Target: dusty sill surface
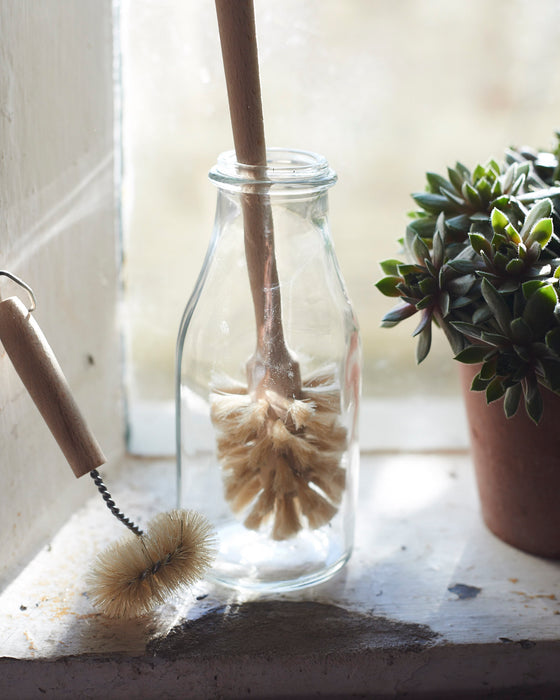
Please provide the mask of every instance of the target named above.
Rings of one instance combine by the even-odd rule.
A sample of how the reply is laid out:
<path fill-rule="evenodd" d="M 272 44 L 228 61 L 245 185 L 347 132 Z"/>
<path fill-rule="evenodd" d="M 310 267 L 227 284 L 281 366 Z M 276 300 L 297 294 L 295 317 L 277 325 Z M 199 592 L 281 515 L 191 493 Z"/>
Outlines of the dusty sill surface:
<path fill-rule="evenodd" d="M 88 599 L 86 575 L 97 551 L 123 534 L 123 527 L 111 517 L 92 485 L 92 500 L 71 519 L 53 540 L 0 596 L 0 698 L 201 698 L 346 696 L 471 697 L 475 692 L 494 697 L 557 697 L 560 693 L 560 564 L 522 554 L 495 539 L 481 524 L 468 455 L 427 455 L 411 454 L 363 456 L 356 547 L 349 565 L 330 582 L 305 591 L 277 596 L 248 596 L 204 582 L 144 618 L 131 622 L 110 621 L 97 613 Z M 174 464 L 170 461 L 130 460 L 118 481 L 109 485 L 122 509 L 142 524 L 154 513 L 173 506 Z"/>

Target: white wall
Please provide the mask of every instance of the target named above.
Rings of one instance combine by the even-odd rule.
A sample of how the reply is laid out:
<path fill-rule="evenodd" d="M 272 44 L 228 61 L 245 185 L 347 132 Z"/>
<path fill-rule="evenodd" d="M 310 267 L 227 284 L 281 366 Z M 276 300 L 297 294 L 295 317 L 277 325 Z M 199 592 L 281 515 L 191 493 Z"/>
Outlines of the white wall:
<path fill-rule="evenodd" d="M 119 249 L 116 229 L 113 97 L 113 13 L 111 0 L 0 0 L 0 267 L 21 276 L 34 289 L 38 303 L 35 316 L 54 349 L 79 402 L 111 463 L 123 452 L 120 377 L 121 354 L 117 318 Z M 24 389 L 9 360 L 0 345 L 0 585 L 6 582 L 51 535 L 84 498 L 96 491 L 88 476 L 76 480 Z M 0 277 L 0 292 L 5 298 L 19 289 Z"/>

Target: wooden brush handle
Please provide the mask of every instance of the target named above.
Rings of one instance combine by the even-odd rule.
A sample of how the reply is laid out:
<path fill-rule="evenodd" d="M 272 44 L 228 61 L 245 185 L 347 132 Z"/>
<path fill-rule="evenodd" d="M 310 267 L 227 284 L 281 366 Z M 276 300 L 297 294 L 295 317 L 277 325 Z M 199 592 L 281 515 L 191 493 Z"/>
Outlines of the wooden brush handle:
<path fill-rule="evenodd" d="M 79 409 L 53 352 L 39 326 L 23 303 L 15 296 L 0 302 L 0 340 L 20 377 L 61 449 L 76 476 L 80 477 L 105 463 L 105 457 Z"/>
<path fill-rule="evenodd" d="M 216 0 L 216 6 L 232 128 L 236 155 L 239 163 L 250 165 L 266 165 L 266 152 L 261 94 L 260 85 L 253 0 Z"/>
<path fill-rule="evenodd" d="M 299 370 L 285 343 L 282 322 L 280 289 L 275 254 L 273 223 L 269 197 L 262 183 L 257 191 L 246 190 L 241 199 L 243 213 L 245 254 L 255 314 L 257 333 L 257 346 L 255 354 L 248 366 L 249 388 L 258 392 L 271 388 L 288 396 L 298 394 L 301 390 Z M 238 163 L 256 167 L 247 170 L 247 176 L 263 179 L 266 165 L 266 153 L 253 0 L 215 0 L 236 156 Z"/>

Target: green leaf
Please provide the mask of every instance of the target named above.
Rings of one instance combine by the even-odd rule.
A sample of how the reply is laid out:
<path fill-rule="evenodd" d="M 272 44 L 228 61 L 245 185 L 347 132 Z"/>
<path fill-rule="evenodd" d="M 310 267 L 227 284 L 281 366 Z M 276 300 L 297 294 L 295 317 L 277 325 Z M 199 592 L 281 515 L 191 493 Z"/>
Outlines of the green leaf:
<path fill-rule="evenodd" d="M 383 316 L 381 326 L 388 328 L 393 327 L 403 320 L 415 314 L 417 310 L 415 306 L 408 303 L 404 303 L 394 308 Z"/>
<path fill-rule="evenodd" d="M 444 262 L 445 250 L 445 246 L 444 219 L 442 213 L 438 218 L 432 241 L 432 260 L 435 267 L 439 269 Z"/>
<path fill-rule="evenodd" d="M 546 359 L 542 359 L 541 363 L 546 381 L 551 390 L 555 392 L 560 391 L 560 362 Z"/>
<path fill-rule="evenodd" d="M 506 244 L 508 239 L 507 240 L 507 235 L 496 232 L 494 232 L 491 243 L 493 248 L 497 249 L 502 245 Z"/>
<path fill-rule="evenodd" d="M 482 201 L 477 190 L 468 182 L 464 182 L 462 188 L 462 193 L 466 200 L 471 203 L 472 206 L 479 209 L 482 205 Z"/>
<path fill-rule="evenodd" d="M 495 231 L 499 233 L 504 234 L 506 228 L 510 223 L 508 218 L 503 212 L 496 208 L 494 208 L 491 213 L 491 223 L 492 227 Z"/>
<path fill-rule="evenodd" d="M 525 267 L 525 263 L 518 258 L 513 258 L 506 264 L 505 269 L 509 274 L 516 275 L 523 271 Z"/>
<path fill-rule="evenodd" d="M 511 202 L 511 198 L 508 194 L 504 194 L 493 201 L 493 205 L 503 211 L 508 209 Z M 504 190 L 506 189 L 504 186 Z"/>
<path fill-rule="evenodd" d="M 487 403 L 493 402 L 499 399 L 504 395 L 505 391 L 502 381 L 499 377 L 494 377 L 496 378 L 492 379 L 486 388 L 486 399 Z"/>
<path fill-rule="evenodd" d="M 530 232 L 537 222 L 541 219 L 550 217 L 553 209 L 552 201 L 549 199 L 540 199 L 531 208 L 525 219 L 523 226 L 520 232 L 521 237 L 524 239 L 528 236 Z"/>
<path fill-rule="evenodd" d="M 504 333 L 508 333 L 511 320 L 511 313 L 504 299 L 492 284 L 487 279 L 483 279 L 481 283 L 481 292 L 485 300 L 492 311 L 500 328 Z"/>
<path fill-rule="evenodd" d="M 553 223 L 551 218 L 539 220 L 533 227 L 529 235 L 525 240 L 525 245 L 529 247 L 536 242 L 543 248 L 548 244 L 553 232 Z"/>
<path fill-rule="evenodd" d="M 545 337 L 546 345 L 552 350 L 560 357 L 560 327 L 556 327 L 548 332 Z"/>
<path fill-rule="evenodd" d="M 499 287 L 499 291 L 503 294 L 511 292 L 517 292 L 519 284 L 517 279 L 513 278 L 501 283 Z"/>
<path fill-rule="evenodd" d="M 400 261 L 395 259 L 387 259 L 379 263 L 382 270 L 385 275 L 394 276 L 398 276 L 398 266 L 404 263 Z"/>
<path fill-rule="evenodd" d="M 503 191 L 508 192 L 513 184 L 515 176 L 516 169 L 515 164 L 511 164 L 508 168 L 505 173 L 503 179 Z"/>
<path fill-rule="evenodd" d="M 416 304 L 417 311 L 418 310 L 423 310 L 433 306 L 434 302 L 434 296 L 433 294 L 429 294 L 424 297 L 419 301 Z"/>
<path fill-rule="evenodd" d="M 447 285 L 447 288 L 452 294 L 460 296 L 467 295 L 467 294 L 477 279 L 474 274 L 469 274 L 463 275 L 449 281 Z"/>
<path fill-rule="evenodd" d="M 502 187 L 502 185 L 499 179 L 496 179 L 493 184 L 492 186 L 491 195 L 493 199 L 495 199 L 501 196 L 503 192 Z"/>
<path fill-rule="evenodd" d="M 431 323 L 428 323 L 419 335 L 416 350 L 416 360 L 419 365 L 426 357 L 429 353 L 431 345 L 431 336 L 432 338 L 431 329 Z"/>
<path fill-rule="evenodd" d="M 522 284 L 522 290 L 523 296 L 527 299 L 540 288 L 547 284 L 542 280 L 528 280 Z"/>
<path fill-rule="evenodd" d="M 493 251 L 490 243 L 482 234 L 478 233 L 468 233 L 471 246 L 475 250 L 477 254 L 481 255 L 484 250 L 485 253 L 491 260 Z"/>
<path fill-rule="evenodd" d="M 480 339 L 483 332 L 481 328 L 472 324 L 466 322 L 456 321 L 450 323 L 450 325 L 464 335 L 471 338 Z"/>
<path fill-rule="evenodd" d="M 504 400 L 504 411 L 507 418 L 511 418 L 517 412 L 522 393 L 521 385 L 518 383 L 506 389 Z"/>
<path fill-rule="evenodd" d="M 458 171 L 454 169 L 448 168 L 448 176 L 450 181 L 457 192 L 461 192 L 462 185 L 464 181 L 463 177 Z"/>
<path fill-rule="evenodd" d="M 474 272 L 475 268 L 474 263 L 470 260 L 464 259 L 455 259 L 448 262 L 446 265 L 456 272 L 460 274 L 466 274 Z"/>
<path fill-rule="evenodd" d="M 497 178 L 501 174 L 501 170 L 499 165 L 496 160 L 492 159 L 490 159 L 487 163 L 487 170 L 492 172 L 495 177 Z"/>
<path fill-rule="evenodd" d="M 480 374 L 481 379 L 490 380 L 496 375 L 497 358 L 495 354 L 491 358 L 484 362 L 479 374 Z"/>
<path fill-rule="evenodd" d="M 400 277 L 389 276 L 382 279 L 375 283 L 375 285 L 380 292 L 384 295 L 390 297 L 398 297 L 402 296 L 401 293 L 397 287 L 398 284 L 402 282 Z"/>
<path fill-rule="evenodd" d="M 413 233 L 423 238 L 430 238 L 433 234 L 435 226 L 435 221 L 433 217 L 420 217 L 410 222 L 407 227 L 406 234 Z"/>
<path fill-rule="evenodd" d="M 459 232 L 465 232 L 468 230 L 470 223 L 470 218 L 466 215 L 462 214 L 457 216 L 451 217 L 446 220 L 446 223 L 449 229 Z"/>
<path fill-rule="evenodd" d="M 514 195 L 521 189 L 524 183 L 526 178 L 526 174 L 522 173 L 516 180 L 511 188 L 511 194 Z"/>
<path fill-rule="evenodd" d="M 509 223 L 506 228 L 505 232 L 507 236 L 511 241 L 517 245 L 523 242 L 521 237 L 519 233 L 513 224 Z"/>
<path fill-rule="evenodd" d="M 498 347 L 504 347 L 508 345 L 509 341 L 507 337 L 501 334 L 482 331 L 481 336 L 481 340 L 493 346 Z"/>
<path fill-rule="evenodd" d="M 444 291 L 439 294 L 438 304 L 442 317 L 445 318 L 449 314 L 450 304 L 450 296 L 448 292 Z"/>
<path fill-rule="evenodd" d="M 483 362 L 489 353 L 489 348 L 485 346 L 476 345 L 472 345 L 465 348 L 454 357 L 455 360 L 465 364 L 478 364 Z"/>
<path fill-rule="evenodd" d="M 474 377 L 470 389 L 473 391 L 485 391 L 487 386 L 489 382 L 487 380 L 483 380 L 478 374 Z"/>
<path fill-rule="evenodd" d="M 531 354 L 528 349 L 525 345 L 516 344 L 512 346 L 516 353 L 521 360 L 526 363 L 531 363 Z"/>
<path fill-rule="evenodd" d="M 472 174 L 472 180 L 475 182 L 480 179 L 486 174 L 486 170 L 481 164 L 477 164 Z"/>
<path fill-rule="evenodd" d="M 530 326 L 537 338 L 541 337 L 546 333 L 550 326 L 553 319 L 554 312 L 558 299 L 554 288 L 551 284 L 547 284 L 534 291 L 528 299 L 522 315 L 523 320 Z"/>
<path fill-rule="evenodd" d="M 419 263 L 422 264 L 426 259 L 430 259 L 430 252 L 428 247 L 425 242 L 417 234 L 412 241 L 412 250 L 414 255 Z"/>
<path fill-rule="evenodd" d="M 479 324 L 483 323 L 492 317 L 492 314 L 490 310 L 487 306 L 482 306 L 473 313 L 472 320 L 473 324 Z"/>
<path fill-rule="evenodd" d="M 530 343 L 533 338 L 533 333 L 529 325 L 521 318 L 514 318 L 510 325 L 512 338 L 515 343 L 520 344 L 525 344 Z"/>
<path fill-rule="evenodd" d="M 473 301 L 470 297 L 466 296 L 460 296 L 453 298 L 450 304 L 450 309 L 458 309 L 463 308 L 473 303 Z"/>
<path fill-rule="evenodd" d="M 456 170 L 463 179 L 464 180 L 470 180 L 471 176 L 471 174 L 468 168 L 461 163 L 457 161 L 455 167 Z"/>
<path fill-rule="evenodd" d="M 427 172 L 426 175 L 427 180 L 432 192 L 436 193 L 442 188 L 451 191 L 453 190 L 453 186 L 450 182 L 440 175 L 436 173 L 431 172 Z"/>
<path fill-rule="evenodd" d="M 414 264 L 410 264 L 404 263 L 406 264 L 399 264 L 397 267 L 397 271 L 400 277 L 405 277 L 411 274 L 415 275 L 416 273 L 421 275 L 425 273 L 425 268 L 419 265 Z"/>
<path fill-rule="evenodd" d="M 448 213 L 457 211 L 457 206 L 451 202 L 448 198 L 442 195 L 429 193 L 416 193 L 411 196 L 419 206 L 426 211 L 431 213 L 438 214 L 442 211 L 444 211 Z"/>
<path fill-rule="evenodd" d="M 476 188 L 480 196 L 486 200 L 489 200 L 491 195 L 491 189 L 492 187 L 490 181 L 486 177 L 482 177 L 482 178 L 478 180 L 476 184 Z"/>
<path fill-rule="evenodd" d="M 437 285 L 436 280 L 432 277 L 428 276 L 421 280 L 418 285 L 420 289 L 424 295 L 433 294 L 437 289 Z"/>
<path fill-rule="evenodd" d="M 534 375 L 527 375 L 525 385 L 524 383 L 525 405 L 527 414 L 535 424 L 538 424 L 542 416 L 543 408 L 543 404 L 542 397 L 539 390 L 537 381 Z"/>

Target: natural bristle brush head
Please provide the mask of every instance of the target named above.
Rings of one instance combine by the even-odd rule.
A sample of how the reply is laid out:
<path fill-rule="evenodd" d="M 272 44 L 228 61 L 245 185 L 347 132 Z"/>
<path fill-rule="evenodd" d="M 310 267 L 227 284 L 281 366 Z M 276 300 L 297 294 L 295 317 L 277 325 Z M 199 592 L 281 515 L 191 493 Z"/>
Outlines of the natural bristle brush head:
<path fill-rule="evenodd" d="M 157 515 L 148 523 L 145 534 L 139 536 L 131 534 L 111 545 L 103 552 L 99 554 L 89 576 L 89 594 L 94 604 L 108 617 L 129 619 L 146 613 L 185 587 L 193 584 L 202 578 L 214 558 L 216 543 L 213 527 L 204 517 L 195 511 L 175 510 Z"/>
<path fill-rule="evenodd" d="M 277 541 L 293 537 L 307 523 L 313 529 L 323 526 L 331 520 L 337 512 L 345 487 L 345 471 L 339 462 L 347 446 L 347 431 L 339 421 L 340 393 L 333 370 L 323 369 L 303 380 L 300 399 L 289 399 L 271 390 L 267 391 L 257 400 L 238 384 L 223 382 L 213 388 L 211 399 L 211 416 L 218 433 L 218 456 L 222 466 L 226 498 L 234 512 L 246 511 L 245 526 L 257 530 L 264 524 L 272 522 L 271 537 Z"/>

